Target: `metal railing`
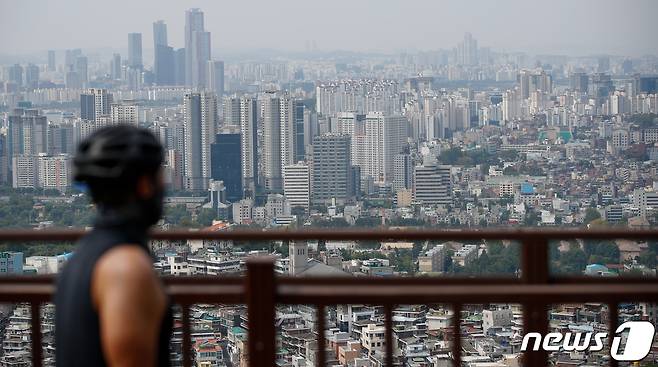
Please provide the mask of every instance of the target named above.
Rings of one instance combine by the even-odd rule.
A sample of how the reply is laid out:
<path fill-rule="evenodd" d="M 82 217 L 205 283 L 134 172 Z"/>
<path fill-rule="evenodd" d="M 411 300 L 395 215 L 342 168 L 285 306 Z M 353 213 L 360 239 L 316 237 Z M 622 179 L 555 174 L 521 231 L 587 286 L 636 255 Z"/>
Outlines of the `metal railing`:
<path fill-rule="evenodd" d="M 609 306 L 608 326 L 610 331 L 615 330 L 618 323 L 618 305 L 622 302 L 658 302 L 658 278 L 623 277 L 609 278 L 574 276 L 559 277 L 551 274 L 549 266 L 549 240 L 571 240 L 620 239 L 641 240 L 658 239 L 658 230 L 598 230 L 594 231 L 572 230 L 471 230 L 465 231 L 343 230 L 339 231 L 249 231 L 203 232 L 177 231 L 153 232 L 152 239 L 177 240 L 193 239 L 245 241 L 363 240 L 396 241 L 430 240 L 435 241 L 510 240 L 521 242 L 520 277 L 500 276 L 482 278 L 464 277 L 443 277 L 421 278 L 407 277 L 387 278 L 367 277 L 351 278 L 337 277 L 307 278 L 275 276 L 273 259 L 266 257 L 248 259 L 246 277 L 210 277 L 206 276 L 164 277 L 165 288 L 171 299 L 182 308 L 182 349 L 184 366 L 191 366 L 190 306 L 194 304 L 246 304 L 248 315 L 248 358 L 251 366 L 273 366 L 275 362 L 275 305 L 280 304 L 305 304 L 317 307 L 317 366 L 325 366 L 325 310 L 327 306 L 341 304 L 368 304 L 384 306 L 385 338 L 385 365 L 394 366 L 392 313 L 396 304 L 449 304 L 453 311 L 451 352 L 454 366 L 461 366 L 461 310 L 463 305 L 487 303 L 517 303 L 523 306 L 524 331 L 546 334 L 549 328 L 548 311 L 550 305 L 561 303 L 601 302 Z M 55 291 L 54 278 L 46 276 L 0 276 L 0 302 L 29 303 L 32 311 L 32 358 L 34 366 L 42 366 L 42 353 L 39 306 L 50 300 Z M 85 232 L 75 231 L 5 231 L 0 231 L 0 242 L 71 241 L 78 239 Z M 523 363 L 527 366 L 548 366 L 548 354 L 541 351 L 525 351 Z M 612 358 L 609 365 L 617 366 Z"/>

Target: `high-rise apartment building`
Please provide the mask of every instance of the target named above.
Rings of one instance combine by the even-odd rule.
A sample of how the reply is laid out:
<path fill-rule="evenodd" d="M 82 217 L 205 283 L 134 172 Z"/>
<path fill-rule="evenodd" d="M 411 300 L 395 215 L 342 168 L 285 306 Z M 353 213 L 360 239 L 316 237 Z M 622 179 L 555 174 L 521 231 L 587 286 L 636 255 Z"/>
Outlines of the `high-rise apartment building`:
<path fill-rule="evenodd" d="M 401 153 L 407 138 L 409 124 L 405 116 L 386 116 L 381 113 L 374 112 L 366 115 L 364 132 L 365 136 L 365 141 L 361 144 L 357 143 L 360 147 L 359 152 L 366 155 L 363 157 L 358 157 L 358 163 L 354 162 L 361 167 L 362 180 L 370 177 L 376 182 L 384 183 L 393 181 L 393 173 L 394 159 L 395 155 Z"/>
<path fill-rule="evenodd" d="M 272 191 L 280 191 L 282 188 L 282 177 L 281 172 L 282 162 L 281 127 L 282 123 L 281 118 L 281 98 L 272 93 L 268 93 L 260 100 L 261 107 L 263 130 L 262 153 L 262 174 L 264 179 L 265 189 Z"/>
<path fill-rule="evenodd" d="M 96 121 L 98 117 L 105 115 L 109 115 L 111 111 L 111 105 L 113 101 L 113 95 L 106 89 L 91 88 L 86 92 L 88 93 L 81 94 L 81 111 L 80 115 L 81 119 L 91 121 Z"/>
<path fill-rule="evenodd" d="M 55 71 L 56 69 L 56 54 L 55 50 L 48 50 L 48 71 Z"/>
<path fill-rule="evenodd" d="M 241 135 L 241 148 L 243 183 L 246 194 L 251 197 L 256 194 L 256 188 L 259 182 L 257 134 L 258 130 L 258 107 L 256 99 L 249 97 L 241 97 L 239 100 L 240 116 L 239 123 Z"/>
<path fill-rule="evenodd" d="M 112 124 L 129 124 L 137 126 L 139 121 L 138 119 L 139 107 L 135 100 L 125 100 L 120 103 L 115 103 L 111 104 L 111 112 L 110 112 Z"/>
<path fill-rule="evenodd" d="M 202 92 L 200 93 L 190 93 L 185 95 L 183 104 L 184 124 L 184 152 L 183 156 L 184 178 L 184 188 L 195 191 L 207 190 L 208 181 L 211 176 L 210 149 L 212 143 L 214 143 L 217 114 L 217 103 L 216 96 L 211 93 Z"/>
<path fill-rule="evenodd" d="M 75 72 L 76 72 L 82 87 L 83 88 L 87 88 L 89 80 L 88 77 L 88 58 L 85 56 L 78 56 L 75 60 Z"/>
<path fill-rule="evenodd" d="M 41 115 L 37 109 L 28 109 L 16 108 L 8 115 L 7 147 L 8 157 L 19 155 L 26 155 L 35 156 L 42 153 L 48 153 L 48 124 L 46 116 Z"/>
<path fill-rule="evenodd" d="M 207 69 L 206 73 L 207 81 L 207 89 L 212 91 L 216 93 L 219 98 L 222 98 L 224 91 L 224 61 L 207 61 Z"/>

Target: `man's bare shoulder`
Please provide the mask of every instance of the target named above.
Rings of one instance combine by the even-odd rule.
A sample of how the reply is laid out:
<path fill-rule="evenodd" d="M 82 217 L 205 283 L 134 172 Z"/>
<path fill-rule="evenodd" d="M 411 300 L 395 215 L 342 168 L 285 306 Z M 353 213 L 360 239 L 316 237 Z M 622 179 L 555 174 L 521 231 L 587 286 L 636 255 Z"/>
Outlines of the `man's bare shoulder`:
<path fill-rule="evenodd" d="M 149 279 L 155 277 L 150 256 L 142 249 L 135 245 L 126 244 L 117 246 L 109 250 L 98 260 L 94 274 L 96 276 L 105 276 L 125 278 L 130 278 L 135 280 L 144 279 Z"/>
<path fill-rule="evenodd" d="M 144 250 L 135 245 L 126 244 L 117 246 L 105 253 L 98 261 L 92 275 L 92 299 L 94 304 L 98 306 L 104 295 L 123 293 L 138 298 L 150 298 L 150 302 L 161 302 L 164 298 L 160 282 L 152 266 L 152 259 Z"/>

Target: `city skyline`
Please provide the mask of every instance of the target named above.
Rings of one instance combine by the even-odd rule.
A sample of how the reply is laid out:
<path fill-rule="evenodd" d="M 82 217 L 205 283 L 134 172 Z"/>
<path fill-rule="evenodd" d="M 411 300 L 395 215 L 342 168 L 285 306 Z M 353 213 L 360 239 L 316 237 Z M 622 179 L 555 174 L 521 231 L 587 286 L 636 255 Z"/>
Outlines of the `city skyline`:
<path fill-rule="evenodd" d="M 176 48 L 184 46 L 184 13 L 189 8 L 200 7 L 206 15 L 206 31 L 213 33 L 212 46 L 214 53 L 254 50 L 302 51 L 317 50 L 325 52 L 337 50 L 386 53 L 449 49 L 462 40 L 464 32 L 470 32 L 484 46 L 499 51 L 580 55 L 603 54 L 638 56 L 658 53 L 658 43 L 652 39 L 652 14 L 658 13 L 658 2 L 637 0 L 622 10 L 611 1 L 552 2 L 549 6 L 541 7 L 527 2 L 514 0 L 492 3 L 478 0 L 458 3 L 437 3 L 421 0 L 396 4 L 376 4 L 369 0 L 352 4 L 342 0 L 320 7 L 295 0 L 280 4 L 258 3 L 255 10 L 252 4 L 221 4 L 205 1 L 193 1 L 184 3 L 144 1 L 135 4 L 122 0 L 105 9 L 103 17 L 78 17 L 78 13 L 95 14 L 97 9 L 85 9 L 95 6 L 78 0 L 67 1 L 68 6 L 37 0 L 25 3 L 11 1 L 0 4 L 0 32 L 13 35 L 0 40 L 0 54 L 22 54 L 51 49 L 83 48 L 87 50 L 110 49 L 125 50 L 125 32 L 142 33 L 144 40 L 153 40 L 152 22 L 163 19 L 169 27 L 168 37 L 170 45 Z M 34 24 L 52 24 L 54 18 L 59 23 L 45 32 Z M 151 42 L 145 42 L 145 50 L 151 50 Z M 121 24 L 114 24 L 112 19 L 121 19 Z M 377 17 L 369 16 L 376 10 Z M 31 22 L 22 22 L 28 16 Z M 238 17 L 230 14 L 245 14 Z"/>

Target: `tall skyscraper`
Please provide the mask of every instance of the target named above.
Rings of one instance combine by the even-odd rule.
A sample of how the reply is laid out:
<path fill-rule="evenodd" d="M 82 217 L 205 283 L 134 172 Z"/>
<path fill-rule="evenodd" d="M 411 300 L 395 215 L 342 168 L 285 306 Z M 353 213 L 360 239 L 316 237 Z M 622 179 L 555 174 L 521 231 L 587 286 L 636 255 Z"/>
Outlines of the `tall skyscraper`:
<path fill-rule="evenodd" d="M 210 90 L 215 92 L 220 99 L 224 93 L 224 61 L 207 61 L 207 72 L 206 76 L 208 84 L 207 87 Z"/>
<path fill-rule="evenodd" d="M 117 53 L 115 53 L 112 58 L 111 65 L 111 78 L 114 80 L 120 80 L 122 76 L 122 66 L 121 55 Z"/>
<path fill-rule="evenodd" d="M 312 202 L 318 204 L 328 204 L 334 199 L 339 203 L 344 203 L 348 200 L 350 195 L 350 173 L 351 169 L 350 156 L 350 136 L 342 134 L 326 134 L 324 135 L 316 136 L 313 141 L 313 163 L 311 192 L 312 196 Z"/>
<path fill-rule="evenodd" d="M 128 33 L 128 66 L 135 69 L 143 69 L 142 51 L 142 33 Z"/>
<path fill-rule="evenodd" d="M 65 53 L 65 71 L 73 71 L 73 70 L 75 66 L 75 60 L 77 57 L 82 55 L 82 50 L 80 49 L 74 49 L 70 50 L 66 50 Z"/>
<path fill-rule="evenodd" d="M 185 74 L 186 76 L 186 53 L 185 48 L 181 48 L 174 51 L 174 85 L 185 85 L 186 83 Z"/>
<path fill-rule="evenodd" d="M 190 93 L 185 95 L 183 104 L 184 108 L 184 152 L 183 156 L 184 178 L 184 187 L 189 190 L 199 191 L 208 189 L 208 180 L 211 176 L 211 162 L 210 145 L 214 143 L 217 112 L 217 102 L 215 94 L 202 92 L 203 93 Z"/>
<path fill-rule="evenodd" d="M 75 71 L 78 75 L 79 80 L 83 88 L 86 88 L 88 85 L 88 60 L 86 56 L 77 56 L 75 62 Z"/>
<path fill-rule="evenodd" d="M 408 154 L 399 154 L 394 156 L 393 191 L 396 192 L 400 190 L 412 189 L 413 184 L 413 168 L 411 156 Z"/>
<path fill-rule="evenodd" d="M 192 33 L 192 86 L 196 88 L 204 88 L 208 87 L 209 83 L 207 76 L 207 65 L 211 58 L 211 39 L 210 32 L 201 31 L 197 31 Z"/>
<path fill-rule="evenodd" d="M 477 42 L 469 32 L 465 33 L 463 41 L 457 46 L 456 54 L 457 58 L 457 62 L 462 65 L 478 65 L 478 51 Z"/>
<path fill-rule="evenodd" d="M 56 52 L 53 50 L 49 50 L 48 53 L 48 71 L 55 71 L 56 69 Z"/>
<path fill-rule="evenodd" d="M 305 160 L 305 108 L 303 102 L 295 99 L 288 94 L 284 94 L 280 99 L 280 106 L 281 160 L 282 166 L 288 165 Z"/>
<path fill-rule="evenodd" d="M 23 84 L 23 72 L 24 72 L 23 68 L 20 64 L 16 64 L 14 65 L 9 67 L 8 70 L 8 81 L 11 82 L 16 83 L 17 86 L 21 87 Z"/>
<path fill-rule="evenodd" d="M 167 28 L 166 24 L 163 20 L 159 20 L 155 22 L 154 21 L 153 26 L 154 46 L 162 45 L 167 46 L 168 44 L 167 32 Z"/>
<path fill-rule="evenodd" d="M 167 27 L 165 21 L 160 20 L 153 23 L 154 45 L 154 71 L 155 83 L 158 85 L 175 85 L 175 57 L 173 48 L 167 45 Z"/>
<path fill-rule="evenodd" d="M 258 124 L 258 108 L 256 99 L 248 97 L 239 98 L 240 108 L 240 115 L 241 149 L 243 180 L 244 189 L 247 195 L 253 198 L 256 193 L 256 189 L 259 183 L 257 136 Z"/>
<path fill-rule="evenodd" d="M 261 101 L 262 105 L 261 109 L 262 113 L 263 129 L 262 154 L 262 164 L 265 189 L 272 191 L 280 191 L 282 188 L 282 178 L 281 171 L 282 163 L 281 156 L 282 152 L 281 139 L 281 99 L 275 95 L 268 93 Z"/>
<path fill-rule="evenodd" d="M 408 122 L 405 116 L 386 116 L 382 113 L 374 112 L 366 115 L 363 127 L 359 126 L 358 120 L 354 120 L 358 125 L 352 128 L 345 119 L 343 132 L 353 130 L 352 141 L 352 153 L 353 163 L 361 168 L 361 178 L 364 182 L 369 178 L 377 183 L 389 183 L 393 181 L 393 170 L 394 156 L 402 152 L 408 133 Z"/>
<path fill-rule="evenodd" d="M 195 59 L 193 55 L 197 49 L 193 45 L 195 32 L 204 32 L 204 14 L 199 8 L 194 8 L 186 11 L 185 16 L 185 85 L 193 86 L 194 74 L 194 66 L 193 62 Z M 198 64 L 196 66 L 198 69 Z"/>
<path fill-rule="evenodd" d="M 229 202 L 235 202 L 243 199 L 242 169 L 241 142 L 241 138 L 240 134 L 216 134 L 215 143 L 211 144 L 211 179 L 223 181 L 226 189 L 226 197 Z"/>
<path fill-rule="evenodd" d="M 25 83 L 26 87 L 30 89 L 34 89 L 38 88 L 39 82 L 40 72 L 39 67 L 31 63 L 26 66 L 25 71 Z"/>

